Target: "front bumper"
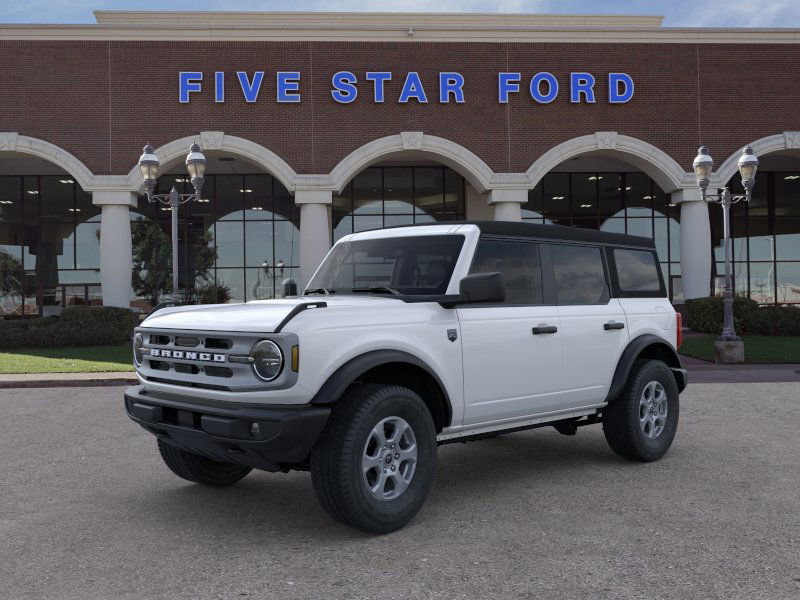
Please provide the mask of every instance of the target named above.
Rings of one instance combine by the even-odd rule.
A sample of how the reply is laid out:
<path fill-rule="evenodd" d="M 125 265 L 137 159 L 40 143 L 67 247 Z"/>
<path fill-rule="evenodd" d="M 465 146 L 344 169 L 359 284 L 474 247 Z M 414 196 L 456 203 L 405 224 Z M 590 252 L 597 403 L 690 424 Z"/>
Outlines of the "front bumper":
<path fill-rule="evenodd" d="M 125 408 L 130 418 L 163 441 L 180 448 L 215 460 L 240 464 L 268 471 L 278 471 L 285 465 L 304 463 L 318 438 L 330 414 L 330 407 L 315 405 L 274 405 L 270 406 L 213 401 L 145 391 L 142 386 L 132 386 L 125 390 Z M 253 427 L 254 422 L 258 424 L 257 431 Z"/>

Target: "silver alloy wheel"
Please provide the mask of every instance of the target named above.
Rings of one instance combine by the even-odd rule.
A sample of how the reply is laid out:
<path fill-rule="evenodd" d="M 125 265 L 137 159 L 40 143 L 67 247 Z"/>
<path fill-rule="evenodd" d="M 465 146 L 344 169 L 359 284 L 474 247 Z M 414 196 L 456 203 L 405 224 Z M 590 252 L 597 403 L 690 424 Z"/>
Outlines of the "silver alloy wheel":
<path fill-rule="evenodd" d="M 417 448 L 416 439 L 412 428 L 403 418 L 392 416 L 383 419 L 373 428 L 366 440 L 362 456 L 362 469 L 363 479 L 369 491 L 376 499 L 386 501 L 396 499 L 405 492 L 414 477 L 417 461 Z"/>
<path fill-rule="evenodd" d="M 668 401 L 666 392 L 662 384 L 657 381 L 650 381 L 645 387 L 640 397 L 639 412 L 640 427 L 645 436 L 651 439 L 659 437 L 663 431 L 666 423 L 668 408 Z"/>

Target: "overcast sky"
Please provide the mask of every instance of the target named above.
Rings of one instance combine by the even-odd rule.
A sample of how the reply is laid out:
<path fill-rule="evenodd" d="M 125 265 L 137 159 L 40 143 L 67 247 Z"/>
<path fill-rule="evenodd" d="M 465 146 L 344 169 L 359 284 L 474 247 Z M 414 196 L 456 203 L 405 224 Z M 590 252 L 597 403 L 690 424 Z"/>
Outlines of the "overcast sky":
<path fill-rule="evenodd" d="M 317 0 L 174 0 L 0 0 L 0 22 L 31 23 L 94 23 L 92 9 L 138 10 L 226 10 L 265 10 L 372 11 L 389 10 L 395 12 L 486 12 L 648 14 L 666 16 L 664 26 L 692 26 L 715 27 L 719 26 L 754 27 L 800 27 L 800 0 L 537 0 L 339 0 L 334 2 Z"/>

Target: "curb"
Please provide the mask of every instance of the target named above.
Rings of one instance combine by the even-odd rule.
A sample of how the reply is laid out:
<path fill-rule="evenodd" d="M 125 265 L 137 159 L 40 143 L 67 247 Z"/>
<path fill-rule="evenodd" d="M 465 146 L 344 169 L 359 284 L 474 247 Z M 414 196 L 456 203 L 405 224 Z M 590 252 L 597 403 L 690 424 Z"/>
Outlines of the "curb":
<path fill-rule="evenodd" d="M 50 388 L 57 387 L 96 387 L 113 386 L 132 385 L 140 383 L 135 375 L 132 376 L 127 374 L 121 376 L 109 377 L 98 374 L 94 377 L 77 377 L 69 378 L 63 377 L 64 374 L 55 374 L 61 377 L 6 379 L 0 376 L 0 389 Z M 75 374 L 78 375 L 87 375 L 85 374 Z"/>

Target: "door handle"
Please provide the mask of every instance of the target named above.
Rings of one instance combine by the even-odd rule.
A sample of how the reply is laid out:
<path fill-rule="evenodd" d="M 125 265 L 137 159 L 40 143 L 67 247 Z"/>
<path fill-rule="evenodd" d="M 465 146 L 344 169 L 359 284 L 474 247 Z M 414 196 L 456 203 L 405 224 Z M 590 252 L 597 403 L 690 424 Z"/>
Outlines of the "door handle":
<path fill-rule="evenodd" d="M 604 330 L 615 330 L 622 329 L 625 327 L 624 323 L 618 322 L 609 322 L 604 324 Z"/>
<path fill-rule="evenodd" d="M 556 326 L 541 325 L 532 328 L 532 335 L 545 334 L 554 334 L 558 330 Z"/>

